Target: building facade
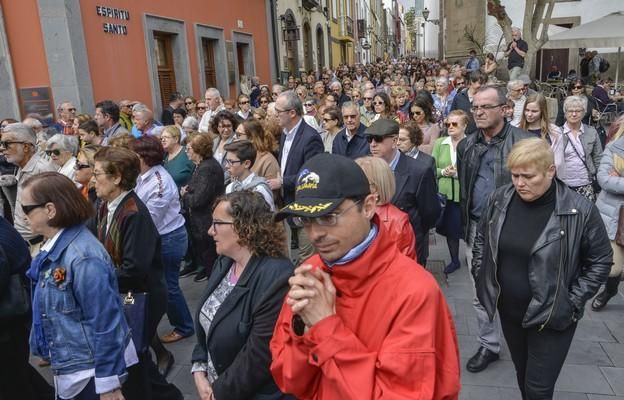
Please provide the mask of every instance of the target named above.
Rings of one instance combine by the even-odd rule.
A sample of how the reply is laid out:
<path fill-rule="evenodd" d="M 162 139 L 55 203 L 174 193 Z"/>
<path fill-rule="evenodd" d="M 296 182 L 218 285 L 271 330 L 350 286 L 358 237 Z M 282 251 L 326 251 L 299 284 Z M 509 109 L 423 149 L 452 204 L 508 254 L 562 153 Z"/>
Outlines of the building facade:
<path fill-rule="evenodd" d="M 140 101 L 152 107 L 157 116 L 173 91 L 202 98 L 206 87 L 217 87 L 225 98 L 237 96 L 243 79 L 257 75 L 265 82 L 270 81 L 273 70 L 269 32 L 268 1 L 260 0 L 248 1 L 234 0 L 225 7 L 209 6 L 204 0 L 187 0 L 181 3 L 161 0 L 36 0 L 0 0 L 0 81 L 1 115 L 19 117 L 31 112 L 48 113 L 63 101 L 72 101 L 80 111 L 93 113 L 95 102 L 105 99 L 131 99 Z"/>

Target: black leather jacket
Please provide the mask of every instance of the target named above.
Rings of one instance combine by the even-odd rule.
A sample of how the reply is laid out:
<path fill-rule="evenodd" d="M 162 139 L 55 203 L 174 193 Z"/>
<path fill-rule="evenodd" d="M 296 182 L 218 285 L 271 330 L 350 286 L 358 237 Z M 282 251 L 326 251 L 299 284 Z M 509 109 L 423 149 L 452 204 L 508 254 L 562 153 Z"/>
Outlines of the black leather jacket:
<path fill-rule="evenodd" d="M 524 316 L 522 324 L 524 328 L 536 326 L 562 330 L 582 317 L 586 301 L 594 296 L 599 288 L 606 280 L 612 264 L 613 254 L 607 234 L 599 213 L 594 204 L 570 189 L 562 181 L 556 180 L 556 199 L 555 208 L 543 231 L 533 247 L 528 269 L 530 286 L 533 296 Z M 474 243 L 472 268 L 478 298 L 492 320 L 497 309 L 500 287 L 497 279 L 499 239 L 509 204 L 515 191 L 514 187 L 510 184 L 496 190 L 489 199 L 488 205 L 481 218 Z"/>
<path fill-rule="evenodd" d="M 480 166 L 481 158 L 487 150 L 487 146 L 481 130 L 479 130 L 474 134 L 468 136 L 459 143 L 457 147 L 457 158 L 458 174 L 460 182 L 461 215 L 464 226 L 467 226 L 470 218 L 470 208 L 472 200 L 472 192 L 477 174 Z M 500 133 L 491 139 L 491 144 L 497 146 L 499 154 L 495 168 L 495 184 L 497 188 L 507 184 L 511 183 L 511 175 L 505 164 L 507 156 L 515 143 L 523 139 L 535 137 L 525 131 L 506 123 Z"/>

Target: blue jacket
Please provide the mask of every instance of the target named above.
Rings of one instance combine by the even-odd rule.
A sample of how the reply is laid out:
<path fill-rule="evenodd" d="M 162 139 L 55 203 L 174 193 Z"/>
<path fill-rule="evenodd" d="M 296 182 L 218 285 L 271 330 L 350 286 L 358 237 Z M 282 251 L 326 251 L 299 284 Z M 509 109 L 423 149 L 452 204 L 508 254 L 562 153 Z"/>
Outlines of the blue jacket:
<path fill-rule="evenodd" d="M 332 153 L 348 157 L 354 160 L 360 157 L 367 156 L 370 154 L 369 145 L 364 134 L 366 127 L 361 122 L 356 133 L 349 142 L 347 138 L 346 133 L 346 128 L 340 131 L 334 139 L 332 147 Z"/>
<path fill-rule="evenodd" d="M 130 339 L 130 334 L 124 315 L 117 287 L 117 279 L 110 257 L 102 245 L 84 225 L 76 225 L 65 229 L 43 263 L 36 283 L 33 281 L 33 291 L 38 291 L 39 307 L 34 311 L 40 314 L 45 339 L 50 349 L 50 354 L 39 354 L 36 338 L 31 334 L 30 341 L 32 353 L 50 360 L 55 374 L 66 374 L 95 368 L 95 378 L 102 378 L 125 375 L 124 353 Z M 64 270 L 64 278 L 55 277 L 54 271 Z"/>

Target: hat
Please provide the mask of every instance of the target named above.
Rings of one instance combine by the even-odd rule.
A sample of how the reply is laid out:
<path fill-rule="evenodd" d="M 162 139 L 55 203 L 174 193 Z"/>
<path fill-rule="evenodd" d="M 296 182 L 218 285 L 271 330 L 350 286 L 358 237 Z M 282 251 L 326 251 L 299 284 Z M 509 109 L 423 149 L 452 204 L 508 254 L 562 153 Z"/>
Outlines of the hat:
<path fill-rule="evenodd" d="M 376 136 L 399 135 L 399 125 L 396 121 L 388 119 L 379 119 L 374 122 L 365 130 L 364 135 L 371 136 Z"/>
<path fill-rule="evenodd" d="M 275 216 L 275 220 L 281 220 L 289 215 L 308 217 L 318 217 L 334 211 L 346 198 L 359 197 L 370 193 L 369 181 L 361 168 L 352 160 L 343 156 L 326 153 L 321 153 L 308 160 L 301 168 L 296 183 L 295 201 L 282 208 Z"/>

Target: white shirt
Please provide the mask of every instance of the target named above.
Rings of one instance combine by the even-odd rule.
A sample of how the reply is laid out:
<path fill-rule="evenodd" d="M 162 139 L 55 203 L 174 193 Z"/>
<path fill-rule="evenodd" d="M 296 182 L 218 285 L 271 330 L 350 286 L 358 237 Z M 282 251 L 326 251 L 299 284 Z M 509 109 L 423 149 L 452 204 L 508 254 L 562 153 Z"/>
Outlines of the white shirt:
<path fill-rule="evenodd" d="M 218 113 L 219 111 L 224 110 L 224 105 L 220 105 L 213 111 L 209 109 L 205 111 L 199 124 L 198 131 L 201 133 L 208 133 L 210 130 L 210 124 L 212 117 Z"/>
<path fill-rule="evenodd" d="M 159 234 L 162 235 L 172 232 L 184 225 L 185 221 L 180 212 L 181 207 L 177 187 L 172 177 L 162 165 L 155 165 L 143 174 L 138 177 L 134 191 L 140 199 L 144 202 L 148 209 Z"/>
<path fill-rule="evenodd" d="M 73 181 L 75 175 L 75 171 L 74 167 L 76 163 L 76 158 L 72 156 L 71 158 L 67 160 L 63 166 L 58 170 L 58 172 L 66 176 L 72 180 Z"/>
<path fill-rule="evenodd" d="M 129 192 L 130 191 L 123 191 L 118 197 L 111 201 L 107 203 L 108 212 L 107 216 L 107 220 L 106 231 L 108 233 L 116 209 Z"/>
<path fill-rule="evenodd" d="M 275 211 L 275 206 L 272 192 L 268 190 L 265 186 L 260 184 L 254 187 L 252 191 L 260 193 L 266 202 L 270 207 L 271 211 Z M 225 190 L 226 194 L 232 193 L 234 191 L 234 187 L 239 183 L 234 177 L 231 182 L 227 186 Z M 250 183 L 256 175 L 252 173 L 246 178 L 240 182 L 243 186 Z"/>
<path fill-rule="evenodd" d="M 61 375 L 55 375 L 54 380 L 56 391 L 56 395 L 62 399 L 70 399 L 78 395 L 86 386 L 91 378 L 95 376 L 95 368 L 94 368 Z M 118 376 L 95 378 L 95 389 L 98 394 L 109 392 L 121 387 L 121 383 Z M 131 339 L 124 352 L 124 358 L 126 366 L 130 366 L 138 363 L 138 359 L 135 347 Z M 40 251 L 50 251 L 65 229 L 61 229 L 50 239 L 45 242 L 41 247 Z"/>
<path fill-rule="evenodd" d="M 578 136 L 573 135 L 566 121 L 563 127 L 563 134 L 568 136 L 569 141 L 563 150 L 564 168 L 564 172 L 559 179 L 563 180 L 569 187 L 578 187 L 587 185 L 591 183 L 588 171 L 583 162 L 585 158 L 585 151 L 581 141 L 581 137 L 584 133 L 584 126 L 581 124 Z"/>
<path fill-rule="evenodd" d="M 285 128 L 284 131 L 285 137 L 281 160 L 280 161 L 280 166 L 282 177 L 284 174 L 288 158 L 289 153 L 297 131 L 303 120 L 304 119 L 300 119 L 298 123 L 288 132 Z"/>

